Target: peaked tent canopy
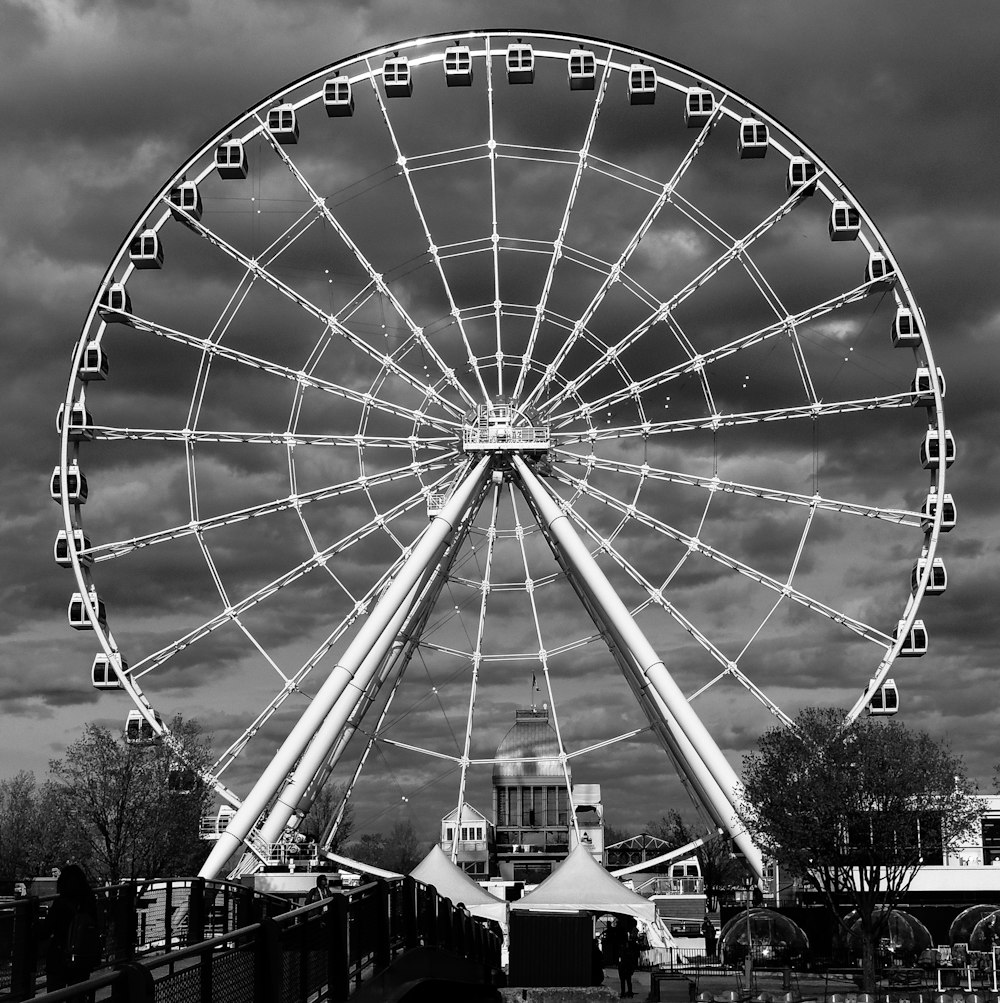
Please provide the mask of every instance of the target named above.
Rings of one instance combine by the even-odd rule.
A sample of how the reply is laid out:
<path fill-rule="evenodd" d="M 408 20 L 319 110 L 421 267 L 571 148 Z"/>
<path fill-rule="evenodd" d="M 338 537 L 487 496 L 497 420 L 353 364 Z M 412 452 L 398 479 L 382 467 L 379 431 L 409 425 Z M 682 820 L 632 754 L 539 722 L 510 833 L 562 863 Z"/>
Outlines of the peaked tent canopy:
<path fill-rule="evenodd" d="M 512 910 L 568 910 L 631 915 L 647 924 L 653 923 L 655 916 L 655 903 L 628 889 L 596 862 L 587 847 L 579 844 L 552 873 L 532 891 L 510 906 Z"/>
<path fill-rule="evenodd" d="M 473 916 L 496 920 L 506 927 L 506 903 L 486 891 L 443 852 L 439 845 L 435 844 L 426 856 L 410 873 L 411 877 L 426 884 L 434 886 L 439 895 L 449 898 L 455 905 L 462 903 Z"/>

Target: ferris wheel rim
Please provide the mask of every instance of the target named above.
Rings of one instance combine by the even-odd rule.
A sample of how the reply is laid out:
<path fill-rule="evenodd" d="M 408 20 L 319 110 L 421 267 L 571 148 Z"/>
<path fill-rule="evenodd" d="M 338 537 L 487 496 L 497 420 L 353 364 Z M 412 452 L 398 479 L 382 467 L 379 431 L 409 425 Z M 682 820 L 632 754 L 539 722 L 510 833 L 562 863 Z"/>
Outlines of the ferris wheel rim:
<path fill-rule="evenodd" d="M 98 315 L 98 296 L 118 274 L 124 283 L 134 269 L 131 263 L 120 269 L 133 239 L 140 233 L 158 207 L 163 206 L 154 228 L 158 231 L 171 217 L 165 198 L 178 179 L 186 176 L 238 125 L 256 118 L 258 135 L 263 127 L 260 117 L 263 111 L 279 100 L 328 74 L 351 65 L 368 64 L 368 78 L 375 84 L 375 71 L 371 69 L 371 59 L 394 51 L 440 43 L 481 39 L 488 45 L 491 38 L 516 36 L 582 42 L 609 48 L 605 63 L 610 71 L 612 52 L 641 57 L 715 88 L 757 114 L 795 144 L 800 153 L 811 157 L 821 169 L 821 191 L 825 182 L 834 186 L 837 193 L 847 194 L 864 221 L 862 240 L 867 244 L 870 234 L 877 238 L 871 243 L 891 261 L 902 300 L 915 312 L 919 310 L 903 274 L 880 230 L 848 187 L 830 171 L 825 162 L 776 119 L 728 87 L 699 72 L 651 53 L 610 41 L 577 35 L 510 29 L 472 29 L 397 42 L 373 48 L 332 63 L 281 88 L 243 113 L 198 149 L 167 182 L 140 215 L 116 253 L 99 286 L 78 342 L 63 404 L 67 414 L 77 399 L 78 374 L 89 331 Z M 875 687 L 884 681 L 913 622 L 930 573 L 926 568 L 914 598 L 903 618 L 904 627 L 876 671 Z M 943 443 L 946 432 L 944 409 L 929 338 L 922 322 L 920 326 L 920 348 L 931 374 L 937 434 Z M 121 676 L 125 689 L 154 729 L 166 729 L 154 719 L 153 710 L 133 678 Z M 80 450 L 70 442 L 68 420 L 61 430 L 60 469 L 65 485 L 70 463 Z M 929 566 L 936 552 L 944 508 L 937 505 L 925 542 Z M 88 604 L 91 579 L 74 549 L 70 550 L 79 591 Z M 81 524 L 65 491 L 61 499 L 65 532 L 70 533 Z M 97 630 L 101 645 L 111 660 L 119 653 L 110 631 Z M 936 471 L 936 488 L 943 497 L 945 484 L 945 463 L 941 463 Z M 216 787 L 220 794 L 236 804 L 238 796 L 223 785 Z M 589 411 L 581 400 L 582 417 L 589 423 L 598 405 L 592 405 Z M 848 714 L 852 719 L 865 707 L 864 697 Z M 488 357 L 473 357 L 473 362 L 488 367 Z M 776 142 L 774 146 L 789 160 L 792 155 Z M 303 105 L 317 100 L 318 94 L 302 101 Z M 375 379 L 385 379 L 386 371 L 381 369 Z M 413 460 L 416 464 L 416 445 L 411 445 Z M 92 619 L 97 620 L 97 610 L 91 607 Z M 833 202 L 835 197 L 824 189 L 824 194 Z M 202 177 L 212 170 L 207 164 Z M 363 423 L 370 411 L 362 413 Z M 498 55 L 490 51 L 490 61 Z M 99 330 L 107 326 L 102 319 Z M 430 55 L 428 62 L 440 56 Z"/>

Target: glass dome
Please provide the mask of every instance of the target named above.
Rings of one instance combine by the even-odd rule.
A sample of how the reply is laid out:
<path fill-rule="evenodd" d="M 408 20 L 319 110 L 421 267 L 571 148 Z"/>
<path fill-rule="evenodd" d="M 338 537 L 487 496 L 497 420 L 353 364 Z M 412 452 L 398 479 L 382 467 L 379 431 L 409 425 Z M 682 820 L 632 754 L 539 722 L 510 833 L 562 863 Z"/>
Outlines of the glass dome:
<path fill-rule="evenodd" d="M 930 933 L 921 921 L 911 914 L 901 910 L 890 909 L 887 924 L 881 935 L 881 939 L 888 942 L 886 948 L 891 960 L 905 965 L 914 963 L 923 951 L 933 947 L 933 940 Z M 847 919 L 849 930 L 849 948 L 856 956 L 860 957 L 862 950 L 861 922 L 855 913 L 851 913 Z"/>
<path fill-rule="evenodd" d="M 721 931 L 718 950 L 725 964 L 739 966 L 746 957 L 749 941 L 755 965 L 763 967 L 784 965 L 804 956 L 810 951 L 808 937 L 798 925 L 788 917 L 774 910 L 758 908 L 737 914 L 728 920 Z"/>
<path fill-rule="evenodd" d="M 969 950 L 989 952 L 1000 942 L 1000 909 L 996 909 L 979 920 L 973 929 L 968 941 Z"/>
<path fill-rule="evenodd" d="M 953 945 L 957 943 L 970 943 L 973 932 L 978 923 L 988 915 L 1000 909 L 1000 904 L 979 904 L 968 907 L 958 914 L 952 922 L 949 929 L 949 942 Z"/>

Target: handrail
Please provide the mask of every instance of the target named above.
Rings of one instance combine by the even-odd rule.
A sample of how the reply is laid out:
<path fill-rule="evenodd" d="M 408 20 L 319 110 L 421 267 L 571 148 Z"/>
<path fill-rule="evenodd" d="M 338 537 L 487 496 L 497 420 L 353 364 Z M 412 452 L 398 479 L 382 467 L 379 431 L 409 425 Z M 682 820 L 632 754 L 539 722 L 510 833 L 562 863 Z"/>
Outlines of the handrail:
<path fill-rule="evenodd" d="M 350 890 L 335 892 L 330 898 L 258 920 L 142 962 L 124 961 L 114 972 L 106 972 L 72 988 L 36 997 L 46 1003 L 54 1003 L 110 986 L 115 1003 L 152 1003 L 154 992 L 183 1002 L 202 1000 L 201 987 L 224 981 L 231 995 L 253 1003 L 270 1003 L 275 999 L 294 1001 L 323 1000 L 342 1003 L 363 983 L 388 969 L 398 955 L 419 947 L 448 951 L 477 967 L 482 983 L 495 984 L 500 968 L 500 936 L 429 886 L 408 877 L 389 881 L 377 880 Z M 29 999 L 29 993 L 7 999 Z"/>

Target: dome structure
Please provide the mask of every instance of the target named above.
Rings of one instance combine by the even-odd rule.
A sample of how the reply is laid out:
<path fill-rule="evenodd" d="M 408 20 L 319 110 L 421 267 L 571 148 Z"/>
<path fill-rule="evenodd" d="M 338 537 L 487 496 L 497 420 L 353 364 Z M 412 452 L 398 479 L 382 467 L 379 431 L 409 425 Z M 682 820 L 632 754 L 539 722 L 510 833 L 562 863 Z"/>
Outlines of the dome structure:
<path fill-rule="evenodd" d="M 1000 911 L 1000 904 L 994 903 L 992 904 L 979 904 L 971 906 L 961 911 L 952 922 L 949 928 L 949 942 L 953 945 L 957 943 L 971 943 L 973 932 L 981 920 L 993 913 Z"/>
<path fill-rule="evenodd" d="M 968 942 L 970 951 L 990 952 L 1000 941 L 1000 908 L 981 918 L 972 931 Z"/>
<path fill-rule="evenodd" d="M 923 951 L 933 947 L 933 938 L 923 923 L 911 914 L 902 910 L 890 909 L 887 924 L 882 933 L 883 938 L 888 938 L 888 949 L 893 959 L 905 965 L 913 963 Z M 862 943 L 861 922 L 855 912 L 849 915 L 847 919 L 849 930 L 849 947 L 860 956 Z"/>
<path fill-rule="evenodd" d="M 542 708 L 518 709 L 515 713 L 515 723 L 500 743 L 496 752 L 496 760 L 493 770 L 493 785 L 506 784 L 528 781 L 534 778 L 545 779 L 552 778 L 561 782 L 566 782 L 559 758 L 559 745 L 556 733 L 549 721 L 549 712 L 544 704 Z"/>
<path fill-rule="evenodd" d="M 732 916 L 723 927 L 720 934 L 718 950 L 725 964 L 739 966 L 745 958 L 749 945 L 755 965 L 765 967 L 769 965 L 780 966 L 802 957 L 809 952 L 809 940 L 804 931 L 790 918 L 775 910 L 758 908 Z"/>

